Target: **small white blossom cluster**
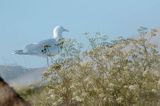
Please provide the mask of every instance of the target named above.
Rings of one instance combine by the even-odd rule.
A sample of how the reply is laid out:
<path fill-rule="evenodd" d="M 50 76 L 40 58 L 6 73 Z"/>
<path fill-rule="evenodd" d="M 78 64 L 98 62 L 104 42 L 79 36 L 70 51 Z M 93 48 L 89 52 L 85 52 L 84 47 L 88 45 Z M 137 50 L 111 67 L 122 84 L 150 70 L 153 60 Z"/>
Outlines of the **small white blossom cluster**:
<path fill-rule="evenodd" d="M 138 85 L 129 85 L 128 87 L 130 91 L 136 91 L 136 90 L 138 87 Z"/>

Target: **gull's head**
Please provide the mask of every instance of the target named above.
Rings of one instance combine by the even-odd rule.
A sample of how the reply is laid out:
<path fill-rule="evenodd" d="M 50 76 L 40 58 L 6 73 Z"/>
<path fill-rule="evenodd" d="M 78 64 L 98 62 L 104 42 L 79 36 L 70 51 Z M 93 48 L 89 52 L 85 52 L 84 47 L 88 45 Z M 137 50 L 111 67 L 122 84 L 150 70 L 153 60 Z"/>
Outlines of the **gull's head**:
<path fill-rule="evenodd" d="M 65 27 L 60 26 L 56 26 L 54 29 L 54 31 L 61 32 L 69 32 L 69 30 L 64 28 Z"/>
<path fill-rule="evenodd" d="M 62 33 L 65 32 L 69 32 L 69 30 L 64 28 L 65 27 L 60 26 L 56 26 L 53 30 L 53 37 L 54 39 L 58 39 L 62 37 Z"/>

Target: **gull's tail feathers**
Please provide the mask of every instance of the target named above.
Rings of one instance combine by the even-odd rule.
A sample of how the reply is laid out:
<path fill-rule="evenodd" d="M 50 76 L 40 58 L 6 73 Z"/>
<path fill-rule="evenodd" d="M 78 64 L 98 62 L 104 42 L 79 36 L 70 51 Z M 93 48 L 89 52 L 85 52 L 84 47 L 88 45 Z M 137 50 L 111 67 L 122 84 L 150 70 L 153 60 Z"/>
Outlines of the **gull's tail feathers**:
<path fill-rule="evenodd" d="M 16 50 L 11 54 L 17 54 L 21 55 L 24 54 L 23 50 Z"/>

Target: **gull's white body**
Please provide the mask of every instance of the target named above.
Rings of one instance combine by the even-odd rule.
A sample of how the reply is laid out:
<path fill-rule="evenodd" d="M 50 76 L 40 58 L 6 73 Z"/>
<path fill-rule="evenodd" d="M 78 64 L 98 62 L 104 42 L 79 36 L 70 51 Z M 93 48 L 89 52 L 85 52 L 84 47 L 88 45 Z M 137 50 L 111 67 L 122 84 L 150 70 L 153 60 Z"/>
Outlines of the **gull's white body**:
<path fill-rule="evenodd" d="M 30 55 L 43 56 L 41 57 L 46 56 L 48 55 L 49 56 L 53 56 L 57 54 L 59 50 L 59 48 L 57 44 L 57 41 L 54 39 L 49 39 L 41 41 L 36 44 L 30 44 L 26 45 L 24 49 L 22 54 L 25 55 Z M 43 52 L 44 48 L 45 45 L 49 45 L 50 47 L 47 48 L 47 52 L 48 51 L 46 54 Z"/>
<path fill-rule="evenodd" d="M 58 40 L 62 38 L 62 32 L 67 31 L 67 32 L 69 31 L 60 26 L 56 26 L 53 31 L 53 38 L 40 41 L 40 42 L 34 44 L 30 44 L 26 45 L 24 49 L 22 50 L 17 50 L 16 49 L 15 54 L 24 55 L 32 55 L 45 57 L 48 56 L 46 57 L 50 56 L 53 56 L 57 54 L 58 54 L 58 53 L 60 49 L 60 47 L 58 45 Z M 49 46 L 47 47 L 47 51 L 44 51 L 45 47 L 45 46 Z"/>

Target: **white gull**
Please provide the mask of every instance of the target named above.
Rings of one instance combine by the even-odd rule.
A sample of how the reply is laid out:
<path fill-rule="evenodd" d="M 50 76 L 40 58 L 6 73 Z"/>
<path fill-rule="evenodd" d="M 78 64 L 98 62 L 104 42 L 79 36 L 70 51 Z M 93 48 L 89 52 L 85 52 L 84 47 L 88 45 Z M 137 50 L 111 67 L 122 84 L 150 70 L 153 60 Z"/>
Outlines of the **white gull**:
<path fill-rule="evenodd" d="M 56 26 L 53 30 L 53 38 L 49 39 L 43 40 L 37 43 L 31 44 L 26 45 L 24 49 L 19 50 L 15 50 L 14 54 L 23 55 L 32 55 L 36 56 L 47 57 L 47 65 L 48 63 L 48 57 L 51 56 L 57 55 L 59 52 L 61 47 L 62 46 L 58 44 L 62 43 L 59 41 L 63 38 L 62 35 L 63 32 L 67 32 L 69 31 L 61 26 Z"/>

